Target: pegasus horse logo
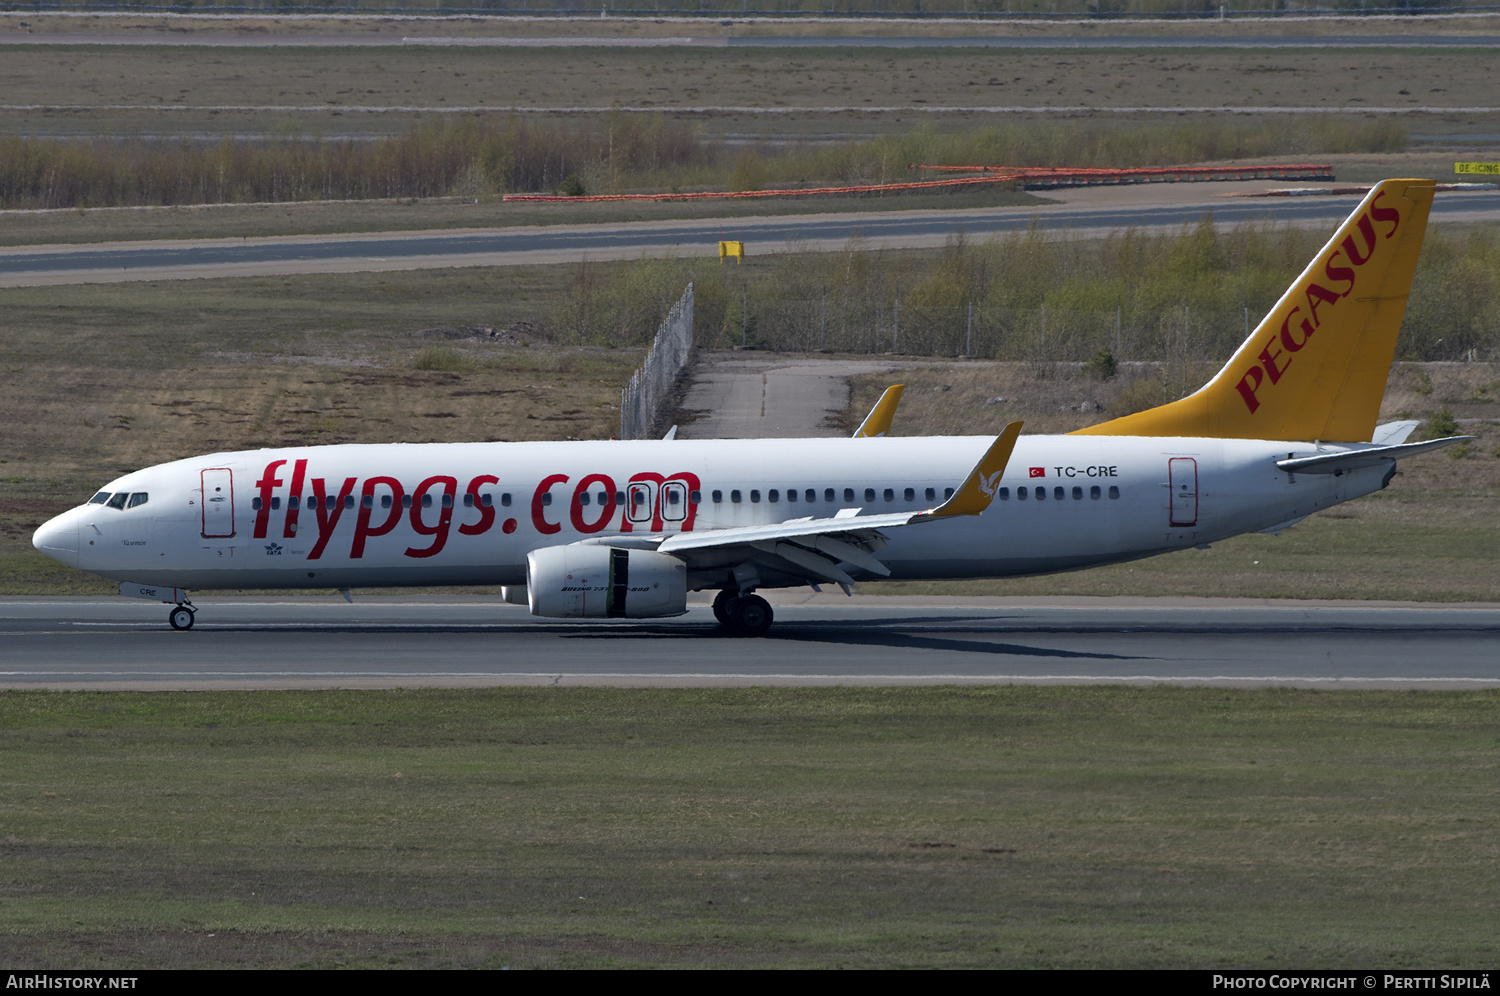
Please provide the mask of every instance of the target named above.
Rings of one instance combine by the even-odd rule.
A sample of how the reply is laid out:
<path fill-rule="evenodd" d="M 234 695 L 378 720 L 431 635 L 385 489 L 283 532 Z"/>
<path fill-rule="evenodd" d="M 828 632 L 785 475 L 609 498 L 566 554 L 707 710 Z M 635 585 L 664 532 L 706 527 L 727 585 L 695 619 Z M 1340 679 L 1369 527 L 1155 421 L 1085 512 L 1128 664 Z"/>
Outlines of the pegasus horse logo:
<path fill-rule="evenodd" d="M 988 476 L 981 475 L 977 483 L 980 490 L 983 494 L 991 498 L 994 497 L 1004 472 L 1003 469 Z"/>

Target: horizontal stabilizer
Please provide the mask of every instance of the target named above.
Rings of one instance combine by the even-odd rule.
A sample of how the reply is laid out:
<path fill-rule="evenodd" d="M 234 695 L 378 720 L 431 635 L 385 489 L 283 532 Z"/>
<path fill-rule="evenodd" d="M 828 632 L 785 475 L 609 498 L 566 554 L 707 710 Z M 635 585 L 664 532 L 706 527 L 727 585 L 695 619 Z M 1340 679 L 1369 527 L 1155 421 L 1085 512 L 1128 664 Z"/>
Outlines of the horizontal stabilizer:
<path fill-rule="evenodd" d="M 1398 445 L 1406 442 L 1412 432 L 1421 424 L 1419 420 L 1404 420 L 1378 425 L 1375 429 L 1370 441 L 1379 445 Z"/>
<path fill-rule="evenodd" d="M 1455 436 L 1424 442 L 1385 446 L 1377 446 L 1277 460 L 1277 468 L 1291 473 L 1337 474 L 1377 466 L 1383 462 L 1434 450 L 1473 439 L 1473 436 Z"/>

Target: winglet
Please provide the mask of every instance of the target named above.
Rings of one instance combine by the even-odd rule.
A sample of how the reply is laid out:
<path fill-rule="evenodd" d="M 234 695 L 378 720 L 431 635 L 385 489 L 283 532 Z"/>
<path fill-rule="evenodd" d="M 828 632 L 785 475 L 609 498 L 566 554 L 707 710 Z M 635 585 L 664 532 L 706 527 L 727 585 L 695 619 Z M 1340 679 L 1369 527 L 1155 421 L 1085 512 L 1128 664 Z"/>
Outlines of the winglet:
<path fill-rule="evenodd" d="M 952 497 L 937 508 L 920 514 L 918 518 L 934 519 L 962 515 L 976 515 L 982 513 L 992 502 L 1023 425 L 1018 421 L 1007 425 Z"/>
<path fill-rule="evenodd" d="M 888 434 L 905 385 L 897 384 L 888 387 L 862 423 L 854 433 L 852 438 L 866 438 L 884 436 Z"/>

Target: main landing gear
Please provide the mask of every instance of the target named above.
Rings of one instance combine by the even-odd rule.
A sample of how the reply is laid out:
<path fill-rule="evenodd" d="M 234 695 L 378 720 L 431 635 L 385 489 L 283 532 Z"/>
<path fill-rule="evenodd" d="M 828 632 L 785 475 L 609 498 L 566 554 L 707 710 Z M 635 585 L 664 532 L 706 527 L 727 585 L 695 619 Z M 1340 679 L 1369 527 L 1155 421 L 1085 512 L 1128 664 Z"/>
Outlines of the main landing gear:
<path fill-rule="evenodd" d="M 713 603 L 713 611 L 716 618 L 727 630 L 738 635 L 749 636 L 763 635 L 772 625 L 774 614 L 768 602 L 759 596 L 724 588 L 716 596 Z"/>
<path fill-rule="evenodd" d="M 183 631 L 191 629 L 195 620 L 196 608 L 189 603 L 184 602 L 175 606 L 169 613 L 169 623 L 174 630 Z"/>

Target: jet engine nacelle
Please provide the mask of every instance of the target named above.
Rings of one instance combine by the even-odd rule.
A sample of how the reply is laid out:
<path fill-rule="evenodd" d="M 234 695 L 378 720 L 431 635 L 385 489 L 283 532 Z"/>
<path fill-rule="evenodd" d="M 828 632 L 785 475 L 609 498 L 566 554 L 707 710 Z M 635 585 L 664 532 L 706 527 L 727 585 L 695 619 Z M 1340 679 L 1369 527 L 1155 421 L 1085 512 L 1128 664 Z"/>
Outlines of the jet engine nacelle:
<path fill-rule="evenodd" d="M 681 615 L 686 611 L 686 564 L 677 558 L 647 550 L 621 549 L 594 544 L 579 543 L 536 549 L 527 555 L 527 594 L 530 613 L 540 616 L 574 618 L 626 617 L 645 618 Z"/>

